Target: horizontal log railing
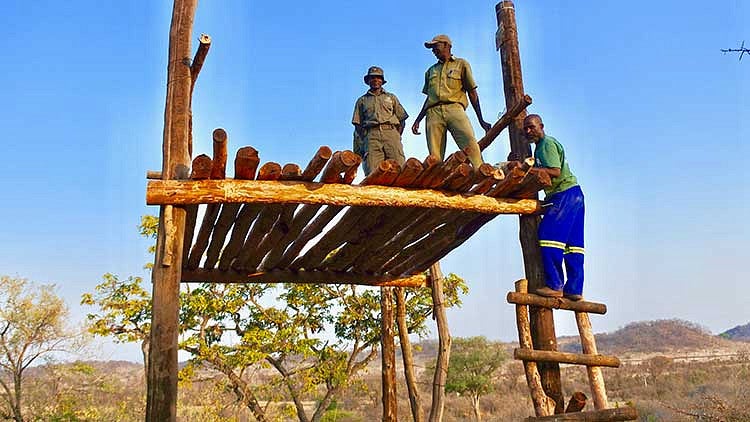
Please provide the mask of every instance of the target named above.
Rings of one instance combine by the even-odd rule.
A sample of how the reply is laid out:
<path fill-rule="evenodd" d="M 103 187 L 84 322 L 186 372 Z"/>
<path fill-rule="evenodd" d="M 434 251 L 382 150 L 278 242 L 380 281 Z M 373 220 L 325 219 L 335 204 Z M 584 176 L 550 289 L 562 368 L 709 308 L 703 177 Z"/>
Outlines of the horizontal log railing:
<path fill-rule="evenodd" d="M 538 306 L 553 309 L 559 309 L 598 314 L 605 314 L 607 311 L 607 306 L 601 303 L 582 301 L 573 301 L 563 298 L 554 298 L 538 296 L 538 295 L 513 292 L 509 292 L 506 298 L 507 302 L 512 304 Z"/>
<path fill-rule="evenodd" d="M 517 199 L 497 198 L 481 195 L 430 190 L 377 186 L 364 186 L 291 181 L 257 181 L 225 179 L 223 180 L 152 180 L 148 182 L 146 199 L 147 205 L 175 205 L 237 203 L 283 204 L 297 203 L 319 205 L 382 207 L 437 208 L 476 212 L 488 214 L 532 214 L 541 211 L 540 201 L 529 199 Z"/>
<path fill-rule="evenodd" d="M 615 356 L 578 354 L 552 351 L 537 350 L 518 348 L 514 350 L 514 358 L 518 360 L 540 362 L 544 362 L 563 363 L 590 366 L 619 367 L 621 361 Z"/>

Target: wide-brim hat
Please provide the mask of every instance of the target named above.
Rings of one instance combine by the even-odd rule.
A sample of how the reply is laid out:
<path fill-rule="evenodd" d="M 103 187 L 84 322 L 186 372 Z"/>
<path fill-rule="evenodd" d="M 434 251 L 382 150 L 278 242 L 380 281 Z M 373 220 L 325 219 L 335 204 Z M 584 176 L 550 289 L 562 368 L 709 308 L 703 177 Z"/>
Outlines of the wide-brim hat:
<path fill-rule="evenodd" d="M 427 48 L 431 48 L 435 45 L 441 42 L 445 42 L 446 43 L 450 46 L 452 46 L 452 43 L 450 39 L 447 35 L 443 34 L 440 34 L 435 36 L 432 40 L 425 42 L 424 45 Z"/>
<path fill-rule="evenodd" d="M 384 73 L 383 69 L 377 66 L 372 66 L 368 69 L 368 73 L 363 77 L 365 84 L 369 84 L 369 79 L 374 76 L 378 76 L 382 78 L 383 80 L 383 84 L 387 83 L 387 82 L 384 77 Z"/>

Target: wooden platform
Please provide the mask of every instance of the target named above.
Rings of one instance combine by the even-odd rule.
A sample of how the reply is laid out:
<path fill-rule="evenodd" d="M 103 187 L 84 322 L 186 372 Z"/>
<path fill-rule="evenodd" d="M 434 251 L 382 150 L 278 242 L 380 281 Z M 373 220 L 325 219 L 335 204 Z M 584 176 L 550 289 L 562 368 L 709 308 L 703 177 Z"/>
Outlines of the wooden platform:
<path fill-rule="evenodd" d="M 501 169 L 485 164 L 476 169 L 470 165 L 465 154 L 458 151 L 442 162 L 433 157 L 420 161 L 411 157 L 403 166 L 386 160 L 358 185 L 351 185 L 362 158 L 349 151 L 332 152 L 328 147 L 321 147 L 304 170 L 295 164 L 260 163 L 257 152 L 251 146 L 239 149 L 235 164 L 235 179 L 224 179 L 220 149 L 213 160 L 204 154 L 193 161 L 192 181 L 151 180 L 147 188 L 147 204 L 185 206 L 187 214 L 182 280 L 213 282 L 268 282 L 345 283 L 373 285 L 423 286 L 426 281 L 420 273 L 463 243 L 480 228 L 499 214 L 532 214 L 541 210 L 535 194 L 550 183 L 548 175 L 533 169 L 533 161 L 508 163 Z"/>

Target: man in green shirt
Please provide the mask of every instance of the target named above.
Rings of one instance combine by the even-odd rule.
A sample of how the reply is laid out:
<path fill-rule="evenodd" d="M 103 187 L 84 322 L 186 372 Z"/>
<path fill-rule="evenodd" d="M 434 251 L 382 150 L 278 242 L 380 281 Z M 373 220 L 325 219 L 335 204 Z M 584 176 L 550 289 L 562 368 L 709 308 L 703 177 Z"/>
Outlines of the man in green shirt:
<path fill-rule="evenodd" d="M 452 43 L 448 35 L 437 35 L 430 41 L 424 43 L 425 47 L 430 49 L 439 61 L 426 71 L 423 92 L 427 97 L 412 127 L 412 133 L 419 135 L 419 124 L 426 115 L 426 134 L 429 153 L 443 159 L 446 149 L 447 131 L 450 131 L 458 147 L 466 152 L 474 167 L 479 167 L 483 162 L 473 129 L 465 112 L 470 101 L 482 128 L 487 132 L 492 126 L 483 119 L 477 88 L 469 63 L 465 59 L 454 57 L 451 52 Z"/>
<path fill-rule="evenodd" d="M 371 88 L 356 101 L 352 119 L 352 123 L 355 127 L 354 140 L 354 152 L 364 157 L 363 167 L 366 175 L 382 161 L 389 159 L 395 159 L 399 164 L 403 164 L 405 160 L 401 138 L 405 122 L 408 115 L 395 95 L 385 91 L 382 87 L 386 82 L 383 71 L 380 67 L 372 66 L 364 77 L 364 82 Z"/>
<path fill-rule="evenodd" d="M 545 287 L 537 289 L 535 293 L 543 296 L 554 297 L 565 297 L 571 300 L 581 300 L 584 276 L 583 266 L 584 258 L 584 216 L 585 212 L 584 197 L 576 178 L 570 170 L 562 145 L 554 138 L 545 134 L 544 125 L 540 116 L 535 114 L 530 114 L 524 120 L 523 131 L 527 139 L 535 144 L 535 166 L 548 173 L 552 181 L 551 187 L 545 190 L 545 202 L 550 205 L 539 226 L 539 241 L 545 273 Z M 564 262 L 568 281 L 564 281 L 563 263 Z"/>

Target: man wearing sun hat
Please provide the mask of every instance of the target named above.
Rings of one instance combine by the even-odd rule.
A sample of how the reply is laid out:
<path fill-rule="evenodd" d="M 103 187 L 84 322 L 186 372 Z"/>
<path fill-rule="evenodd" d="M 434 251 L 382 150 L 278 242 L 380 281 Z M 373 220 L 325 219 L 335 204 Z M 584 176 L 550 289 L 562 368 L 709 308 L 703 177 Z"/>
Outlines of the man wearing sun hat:
<path fill-rule="evenodd" d="M 364 77 L 364 82 L 371 88 L 356 101 L 352 119 L 352 123 L 355 127 L 354 142 L 354 152 L 363 156 L 365 174 L 369 174 L 370 170 L 376 168 L 380 162 L 390 158 L 396 160 L 399 164 L 403 164 L 405 160 L 401 138 L 405 121 L 408 115 L 395 95 L 385 91 L 382 87 L 386 82 L 382 68 L 372 65 Z"/>
<path fill-rule="evenodd" d="M 465 111 L 470 101 L 481 126 L 486 132 L 492 126 L 483 119 L 476 85 L 469 63 L 464 59 L 453 56 L 451 52 L 452 42 L 448 36 L 441 34 L 424 43 L 425 47 L 432 50 L 438 61 L 426 71 L 423 92 L 427 97 L 420 112 L 412 126 L 412 133 L 419 135 L 419 124 L 426 115 L 426 134 L 429 153 L 444 159 L 448 131 L 450 131 L 458 147 L 466 152 L 474 167 L 479 167 L 483 162 L 472 126 Z"/>

